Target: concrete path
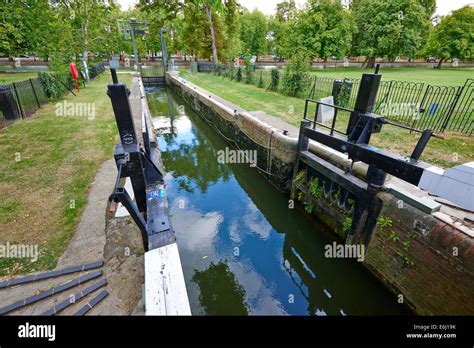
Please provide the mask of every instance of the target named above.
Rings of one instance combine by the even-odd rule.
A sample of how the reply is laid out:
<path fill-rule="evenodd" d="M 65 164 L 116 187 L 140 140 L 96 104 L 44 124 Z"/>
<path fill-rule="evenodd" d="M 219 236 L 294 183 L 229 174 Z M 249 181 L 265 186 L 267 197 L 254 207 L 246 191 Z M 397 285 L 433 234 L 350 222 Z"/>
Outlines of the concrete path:
<path fill-rule="evenodd" d="M 57 269 L 103 259 L 104 255 L 104 248 L 106 241 L 104 230 L 106 224 L 105 215 L 108 198 L 110 196 L 116 177 L 116 168 L 115 161 L 112 159 L 103 163 L 94 180 L 94 183 L 88 197 L 88 202 L 75 233 L 68 247 L 58 261 Z"/>

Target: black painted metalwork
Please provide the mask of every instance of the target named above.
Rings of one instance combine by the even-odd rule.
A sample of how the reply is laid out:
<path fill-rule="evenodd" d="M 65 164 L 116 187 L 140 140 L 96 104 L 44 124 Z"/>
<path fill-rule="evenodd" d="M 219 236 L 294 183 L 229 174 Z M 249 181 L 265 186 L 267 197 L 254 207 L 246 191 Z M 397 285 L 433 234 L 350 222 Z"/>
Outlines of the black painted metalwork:
<path fill-rule="evenodd" d="M 90 301 L 87 303 L 81 308 L 76 312 L 72 315 L 76 316 L 80 316 L 84 315 L 88 312 L 95 306 L 99 303 L 109 295 L 107 291 L 103 290 Z"/>
<path fill-rule="evenodd" d="M 55 315 L 64 310 L 68 307 L 74 304 L 78 301 L 85 297 L 89 294 L 106 285 L 107 285 L 107 280 L 104 278 L 88 287 L 83 290 L 78 292 L 71 296 L 67 298 L 58 304 L 54 305 L 53 307 L 46 311 L 41 314 L 43 316 L 50 316 Z"/>
<path fill-rule="evenodd" d="M 144 86 L 163 86 L 166 84 L 166 80 L 165 76 L 143 76 L 142 79 Z"/>
<path fill-rule="evenodd" d="M 41 273 L 33 274 L 28 276 L 2 281 L 0 283 L 0 289 L 8 287 L 27 283 L 42 280 L 51 278 L 65 275 L 73 273 L 85 271 L 97 268 L 102 267 L 104 263 L 103 261 L 98 261 L 96 262 L 74 266 L 58 270 Z"/>
<path fill-rule="evenodd" d="M 294 171 L 294 178 L 301 168 L 301 162 L 311 168 L 328 181 L 337 185 L 354 196 L 356 200 L 352 218 L 352 225 L 347 237 L 346 243 L 360 242 L 368 244 L 380 208 L 376 195 L 384 184 L 387 173 L 413 184 L 417 186 L 424 171 L 429 165 L 418 160 L 434 132 L 430 130 L 422 131 L 387 121 L 383 116 L 373 113 L 381 78 L 377 68 L 374 74 L 363 74 L 354 110 L 306 99 L 304 119 L 301 123 L 298 144 L 298 154 Z M 384 125 L 395 126 L 421 133 L 421 136 L 409 159 L 391 152 L 373 147 L 369 144 L 372 134 L 381 132 Z M 369 165 L 364 182 L 351 174 L 352 166 L 345 172 L 323 159 L 309 152 L 309 139 L 314 140 L 346 155 L 352 162 L 361 161 Z M 330 107 L 335 109 L 331 127 L 316 121 L 320 107 Z M 338 111 L 351 112 L 347 128 L 345 132 L 335 129 Z M 309 103 L 316 103 L 314 120 L 308 120 Z M 329 132 L 318 129 L 316 127 L 329 128 Z M 292 198 L 296 195 L 292 186 Z"/>
<path fill-rule="evenodd" d="M 463 86 L 442 86 L 416 82 L 390 80 L 380 81 L 379 91 L 372 112 L 383 115 L 385 118 L 408 127 L 422 129 L 427 128 L 431 129 L 436 133 L 442 133 L 446 131 L 459 132 L 470 136 L 474 130 L 474 110 L 472 106 L 474 102 L 474 79 L 467 79 Z M 308 93 L 308 99 L 315 99 L 332 95 L 336 105 L 341 106 L 355 108 L 357 94 L 362 80 L 356 79 L 346 79 L 342 81 L 324 76 L 315 76 Z M 346 87 L 344 98 L 339 98 L 340 86 Z"/>
<path fill-rule="evenodd" d="M 151 136 L 146 115 L 141 116 L 143 145 L 139 144 L 128 97 L 130 93 L 125 84 L 116 82 L 115 70 L 111 69 L 114 82 L 108 86 L 108 94 L 111 99 L 120 136 L 120 143 L 116 145 L 114 155 L 118 170 L 117 178 L 114 190 L 108 201 L 122 202 L 141 231 L 144 246 L 146 251 L 175 242 L 174 232 L 171 226 L 162 171 L 157 156 L 157 143 Z M 136 203 L 131 198 L 124 186 L 127 176 L 131 181 Z"/>
<path fill-rule="evenodd" d="M 102 271 L 98 270 L 87 274 L 70 281 L 66 283 L 32 296 L 26 298 L 18 301 L 9 305 L 0 308 L 0 316 L 10 312 L 39 301 L 45 298 L 49 297 L 53 295 L 70 289 L 102 275 Z"/>

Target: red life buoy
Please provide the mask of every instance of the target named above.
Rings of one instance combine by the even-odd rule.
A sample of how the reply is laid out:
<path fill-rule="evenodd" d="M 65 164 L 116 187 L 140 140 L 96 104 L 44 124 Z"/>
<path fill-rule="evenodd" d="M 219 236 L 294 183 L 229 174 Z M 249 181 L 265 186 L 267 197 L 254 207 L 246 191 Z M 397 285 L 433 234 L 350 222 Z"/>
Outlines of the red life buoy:
<path fill-rule="evenodd" d="M 77 79 L 79 76 L 76 65 L 73 63 L 70 64 L 70 68 L 71 76 L 75 79 Z"/>
<path fill-rule="evenodd" d="M 79 74 L 77 70 L 76 64 L 72 63 L 70 65 L 70 71 L 71 75 L 75 81 L 77 91 L 79 92 L 78 80 Z"/>

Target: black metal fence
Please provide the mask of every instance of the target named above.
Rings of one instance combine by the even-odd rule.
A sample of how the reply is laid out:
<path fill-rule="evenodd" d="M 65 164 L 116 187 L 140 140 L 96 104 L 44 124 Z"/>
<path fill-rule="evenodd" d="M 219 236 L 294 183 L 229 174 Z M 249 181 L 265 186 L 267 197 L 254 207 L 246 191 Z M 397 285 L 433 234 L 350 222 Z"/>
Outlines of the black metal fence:
<path fill-rule="evenodd" d="M 11 84 L 0 85 L 0 125 L 12 122 L 19 119 L 23 119 L 33 114 L 36 110 L 49 101 L 47 94 L 39 78 L 32 79 L 26 80 L 11 83 Z M 94 79 L 105 70 L 105 66 L 102 62 L 96 65 L 92 65 L 89 69 L 89 75 L 90 79 Z"/>
<path fill-rule="evenodd" d="M 215 64 L 212 62 L 198 62 L 198 72 L 214 72 L 215 68 Z"/>
<path fill-rule="evenodd" d="M 376 101 L 374 112 L 383 115 L 389 119 L 413 128 L 424 129 L 430 129 L 436 132 L 454 131 L 468 135 L 472 135 L 474 128 L 473 100 L 474 96 L 474 79 L 468 79 L 463 86 L 443 86 L 393 80 L 381 82 Z M 338 80 L 326 77 L 315 77 L 312 86 L 307 98 L 316 99 L 332 95 L 335 99 L 335 104 L 344 107 L 354 107 L 360 80 L 356 79 L 350 79 Z M 344 98 L 341 98 L 341 91 L 346 89 Z M 342 85 L 342 88 L 337 88 L 337 85 Z"/>
<path fill-rule="evenodd" d="M 105 71 L 105 64 L 102 62 L 95 65 L 90 66 L 89 71 L 89 78 L 92 79 L 93 79 L 100 74 Z"/>
<path fill-rule="evenodd" d="M 452 109 L 452 116 L 447 122 L 446 129 L 456 131 L 466 134 L 472 135 L 474 128 L 474 79 L 467 79 L 464 85 L 460 91 L 458 91 L 457 98 Z"/>
<path fill-rule="evenodd" d="M 463 86 L 443 86 L 393 80 L 381 82 L 373 112 L 383 115 L 388 119 L 412 128 L 425 129 L 430 129 L 438 133 L 448 131 L 458 132 L 470 136 L 474 131 L 474 115 L 473 111 L 474 87 L 474 79 L 467 79 Z M 310 76 L 306 84 L 307 88 L 301 97 L 312 99 L 317 99 L 333 95 L 335 105 L 343 107 L 354 108 L 357 94 L 360 84 L 360 79 L 345 79 L 341 80 L 328 77 Z M 198 62 L 198 72 L 216 72 L 216 66 L 211 62 Z M 232 69 L 222 64 L 219 68 L 219 75 L 227 76 Z M 269 74 L 265 72 L 265 85 L 267 87 Z"/>
<path fill-rule="evenodd" d="M 35 78 L 4 85 L 0 85 L 0 110 L 2 117 L 5 121 L 14 121 L 14 120 L 28 117 L 44 104 L 48 102 L 48 98 L 43 88 L 39 78 Z"/>

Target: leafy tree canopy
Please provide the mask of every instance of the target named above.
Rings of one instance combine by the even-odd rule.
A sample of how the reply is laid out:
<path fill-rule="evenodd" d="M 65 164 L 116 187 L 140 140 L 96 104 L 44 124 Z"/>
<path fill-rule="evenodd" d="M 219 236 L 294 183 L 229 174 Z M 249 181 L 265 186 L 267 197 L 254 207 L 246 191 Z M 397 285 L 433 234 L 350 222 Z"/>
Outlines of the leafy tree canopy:
<path fill-rule="evenodd" d="M 240 37 L 242 44 L 243 50 L 251 54 L 257 56 L 266 53 L 268 28 L 267 19 L 265 15 L 261 12 L 257 10 L 251 11 L 253 12 L 244 11 L 241 17 L 241 24 Z"/>
<path fill-rule="evenodd" d="M 451 13 L 451 14 L 443 18 L 441 22 L 435 27 L 431 34 L 428 42 L 427 51 L 430 54 L 440 58 L 439 67 L 443 60 L 456 58 L 469 60 L 474 58 L 474 10 L 471 6 L 466 6 Z"/>
<path fill-rule="evenodd" d="M 391 60 L 402 55 L 413 57 L 418 49 L 422 46 L 424 36 L 426 36 L 430 27 L 430 22 L 426 14 L 425 9 L 418 0 L 358 0 L 356 6 L 353 7 L 354 20 L 357 25 L 357 32 L 355 38 L 355 47 L 358 53 L 373 59 L 376 57 L 386 57 Z"/>

